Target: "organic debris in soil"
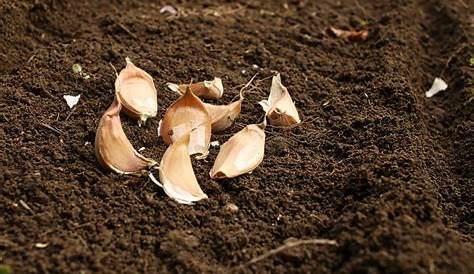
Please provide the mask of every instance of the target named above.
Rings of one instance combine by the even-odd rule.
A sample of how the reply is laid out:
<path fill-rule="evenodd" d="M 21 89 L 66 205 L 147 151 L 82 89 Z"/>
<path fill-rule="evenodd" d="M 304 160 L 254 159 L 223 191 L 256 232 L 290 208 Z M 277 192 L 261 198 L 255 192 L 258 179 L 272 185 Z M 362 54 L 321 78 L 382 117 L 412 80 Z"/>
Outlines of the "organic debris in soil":
<path fill-rule="evenodd" d="M 333 27 L 327 27 L 327 32 L 331 35 L 335 37 L 346 39 L 357 42 L 365 41 L 368 37 L 368 30 L 358 30 L 360 31 L 354 30 L 346 30 L 340 29 Z"/>

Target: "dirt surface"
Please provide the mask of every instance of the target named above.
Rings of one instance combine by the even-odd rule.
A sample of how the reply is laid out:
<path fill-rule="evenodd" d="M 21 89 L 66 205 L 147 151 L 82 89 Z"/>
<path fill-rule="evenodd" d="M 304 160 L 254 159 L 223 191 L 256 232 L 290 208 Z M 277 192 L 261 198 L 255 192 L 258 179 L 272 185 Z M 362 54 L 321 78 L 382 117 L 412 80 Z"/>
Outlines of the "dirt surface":
<path fill-rule="evenodd" d="M 474 109 L 473 68 L 468 62 L 473 55 L 473 4 L 471 0 L 321 1 L 293 1 L 277 3 L 273 1 L 177 1 L 178 17 L 159 13 L 164 2 L 95 0 L 83 1 L 12 1 L 0 0 L 0 140 L 1 144 L 0 197 L 0 265 L 9 265 L 15 273 L 474 273 L 474 189 Z M 266 158 L 253 173 L 230 180 L 212 181 L 207 174 L 219 149 L 213 148 L 207 160 L 193 162 L 198 181 L 210 198 L 193 206 L 180 205 L 170 199 L 146 177 L 119 176 L 100 167 L 94 155 L 94 135 L 101 115 L 112 101 L 115 75 L 109 63 L 121 70 L 127 56 L 152 75 L 159 92 L 159 116 L 140 128 L 126 116 L 122 117 L 125 131 L 136 148 L 145 147 L 143 155 L 159 160 L 167 146 L 157 137 L 158 120 L 176 96 L 165 88 L 165 82 L 187 82 L 223 77 L 225 96 L 220 102 L 229 102 L 254 73 L 259 73 L 244 102 L 242 115 L 231 129 L 213 138 L 223 142 L 244 125 L 261 121 L 263 113 L 257 103 L 268 96 L 272 74 L 279 71 L 299 110 L 304 123 L 291 129 L 267 127 Z M 325 35 L 327 26 L 370 30 L 366 42 L 351 42 Z M 335 239 L 337 246 L 308 244 L 284 250 L 257 262 L 248 261 L 288 242 L 301 239 Z M 438 75 L 448 82 L 449 88 L 429 100 L 423 95 Z M 63 98 L 65 94 L 82 96 L 74 111 L 68 108 Z M 73 63 L 79 63 L 91 78 L 85 79 L 71 70 Z"/>

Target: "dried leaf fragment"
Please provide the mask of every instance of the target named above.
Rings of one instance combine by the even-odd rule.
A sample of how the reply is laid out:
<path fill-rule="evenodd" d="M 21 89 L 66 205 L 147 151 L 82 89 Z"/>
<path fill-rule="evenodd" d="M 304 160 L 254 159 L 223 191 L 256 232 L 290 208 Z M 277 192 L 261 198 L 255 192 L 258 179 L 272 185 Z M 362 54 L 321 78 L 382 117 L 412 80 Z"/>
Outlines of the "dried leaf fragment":
<path fill-rule="evenodd" d="M 188 151 L 188 147 L 190 140 L 190 134 L 188 133 L 180 137 L 179 139 L 169 146 L 162 158 L 159 169 L 160 178 L 161 184 L 166 194 L 173 199 L 184 204 L 191 204 L 194 202 L 207 198 L 207 195 L 203 192 L 198 183 L 193 170 L 191 160 Z"/>
<path fill-rule="evenodd" d="M 157 113 L 157 92 L 152 77 L 146 72 L 133 64 L 127 56 L 126 61 L 126 66 L 117 77 L 115 84 L 115 90 L 123 105 L 125 111 L 130 117 L 139 119 L 139 123 L 144 122 L 150 117 L 155 117 Z"/>
<path fill-rule="evenodd" d="M 190 88 L 188 87 L 184 95 L 183 95 L 178 99 L 167 109 L 160 126 L 160 135 L 163 139 L 165 143 L 170 144 L 180 139 L 184 135 L 190 133 L 189 150 L 189 155 L 198 154 L 204 157 L 208 154 L 208 150 L 211 136 L 211 121 L 208 113 L 202 101 L 197 96 L 192 93 Z"/>
<path fill-rule="evenodd" d="M 103 115 L 99 123 L 96 134 L 95 143 L 95 151 L 97 159 L 101 165 L 118 173 L 123 174 L 137 174 L 141 171 L 157 164 L 154 160 L 144 157 L 135 150 L 123 131 L 119 114 L 121 109 L 120 99 L 115 97 L 113 102 Z"/>
<path fill-rule="evenodd" d="M 262 123 L 263 124 L 254 124 L 248 125 L 243 129 L 235 134 L 226 142 L 222 145 L 210 173 L 210 178 L 215 179 L 232 178 L 252 171 L 260 164 L 264 157 L 265 137 L 264 129 L 266 124 Z"/>
<path fill-rule="evenodd" d="M 265 112 L 270 124 L 277 126 L 287 126 L 300 123 L 301 121 L 298 112 L 290 95 L 286 87 L 282 85 L 281 80 L 280 74 L 278 74 L 272 78 L 272 84 L 270 94 L 268 100 L 263 100 L 259 102 Z"/>
<path fill-rule="evenodd" d="M 366 30 L 362 30 L 358 31 L 354 30 L 347 31 L 349 30 L 344 30 L 332 27 L 329 27 L 327 30 L 328 33 L 336 37 L 350 40 L 351 41 L 359 42 L 364 41 L 368 38 L 368 31 Z"/>
<path fill-rule="evenodd" d="M 190 87 L 193 93 L 199 97 L 205 99 L 218 99 L 222 97 L 224 90 L 223 85 L 221 79 L 216 77 L 211 81 L 206 81 L 190 84 L 185 84 L 179 85 L 171 83 L 167 83 L 168 88 L 180 94 L 185 94 L 187 87 Z"/>

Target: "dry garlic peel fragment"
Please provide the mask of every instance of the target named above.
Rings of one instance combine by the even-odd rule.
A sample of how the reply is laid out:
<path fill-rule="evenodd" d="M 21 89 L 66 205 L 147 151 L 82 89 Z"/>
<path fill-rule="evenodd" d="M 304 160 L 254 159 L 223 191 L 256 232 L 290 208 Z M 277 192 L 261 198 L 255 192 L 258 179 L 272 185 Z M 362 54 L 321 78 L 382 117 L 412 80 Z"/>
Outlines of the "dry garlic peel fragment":
<path fill-rule="evenodd" d="M 102 116 L 97 129 L 95 141 L 95 150 L 96 156 L 101 165 L 114 171 L 121 174 L 135 174 L 156 164 L 157 164 L 154 160 L 146 158 L 138 153 L 133 147 L 123 131 L 119 114 L 121 109 L 121 105 L 120 100 L 116 97 L 111 105 Z"/>
<path fill-rule="evenodd" d="M 180 94 L 184 94 L 186 91 L 186 87 L 190 87 L 194 94 L 201 98 L 206 99 L 219 99 L 222 97 L 224 90 L 223 85 L 221 79 L 216 77 L 211 81 L 205 81 L 191 84 L 187 85 L 179 85 L 171 83 L 167 83 L 168 88 Z"/>
<path fill-rule="evenodd" d="M 189 150 L 189 155 L 200 154 L 205 157 L 207 155 L 211 136 L 211 121 L 208 113 L 202 101 L 188 88 L 186 92 L 168 108 L 162 120 L 160 128 L 160 135 L 163 139 L 165 143 L 170 144 L 176 141 L 186 134 L 190 133 Z"/>
<path fill-rule="evenodd" d="M 297 110 L 292 99 L 291 98 L 289 93 L 285 86 L 282 85 L 281 81 L 280 74 L 278 74 L 272 78 L 272 84 L 270 94 L 268 100 L 263 100 L 259 102 L 265 112 L 270 124 L 277 126 L 287 126 L 300 123 L 301 121 Z"/>
<path fill-rule="evenodd" d="M 124 107 L 125 111 L 130 117 L 140 119 L 138 123 L 145 122 L 150 117 L 155 117 L 157 114 L 157 92 L 152 77 L 146 72 L 133 64 L 127 56 L 126 61 L 126 67 L 122 69 L 115 82 L 115 89 Z"/>
<path fill-rule="evenodd" d="M 265 127 L 265 123 L 261 124 L 255 124 L 249 125 L 234 135 L 226 142 L 222 145 L 210 173 L 210 178 L 215 179 L 232 178 L 252 171 L 260 164 L 264 157 L 265 135 L 264 129 Z"/>
<path fill-rule="evenodd" d="M 191 160 L 188 151 L 188 147 L 190 140 L 190 133 L 185 134 L 178 140 L 169 146 L 162 158 L 159 169 L 160 180 L 165 193 L 170 197 L 180 203 L 187 204 L 191 204 L 194 202 L 207 198 L 207 195 L 203 192 L 198 183 L 193 170 Z"/>

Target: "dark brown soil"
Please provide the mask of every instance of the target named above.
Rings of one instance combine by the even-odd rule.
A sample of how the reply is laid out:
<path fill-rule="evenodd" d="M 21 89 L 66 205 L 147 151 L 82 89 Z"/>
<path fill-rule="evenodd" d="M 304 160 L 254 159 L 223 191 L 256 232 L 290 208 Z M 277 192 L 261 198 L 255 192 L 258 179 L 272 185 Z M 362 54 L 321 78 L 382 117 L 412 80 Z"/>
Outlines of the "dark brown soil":
<path fill-rule="evenodd" d="M 15 273 L 423 273 L 474 273 L 474 188 L 474 100 L 473 67 L 468 64 L 474 53 L 472 44 L 474 4 L 471 0 L 321 1 L 289 1 L 285 4 L 272 1 L 178 1 L 179 17 L 159 13 L 162 2 L 119 0 L 60 1 L 48 0 L 14 1 L 0 0 L 0 265 L 9 265 Z M 180 205 L 170 199 L 146 177 L 120 176 L 100 168 L 94 155 L 93 143 L 98 120 L 113 98 L 114 74 L 109 62 L 119 69 L 124 66 L 126 55 L 152 75 L 159 90 L 159 117 L 176 96 L 164 87 L 165 82 L 187 82 L 222 77 L 226 91 L 223 102 L 229 102 L 254 73 L 260 72 L 247 97 L 237 124 L 216 139 L 222 142 L 246 124 L 262 121 L 262 112 L 256 102 L 268 96 L 272 71 L 280 71 L 303 119 L 302 125 L 291 129 L 268 127 L 265 161 L 251 174 L 220 182 L 211 180 L 208 174 L 218 149 L 213 149 L 208 159 L 193 163 L 199 182 L 210 198 L 193 206 Z M 167 146 L 157 137 L 158 116 L 140 129 L 132 119 L 123 116 L 124 128 L 135 147 L 146 147 L 144 155 L 159 160 Z M 293 239 L 328 239 L 337 241 L 337 246 L 307 244 L 287 250 L 251 264 L 246 262 Z M 328 26 L 370 30 L 366 42 L 350 42 L 325 35 Z M 429 100 L 423 96 L 437 75 L 448 81 L 449 88 Z M 67 94 L 82 96 L 76 108 L 71 112 L 62 97 Z M 86 80 L 72 72 L 71 66 L 78 62 L 92 78 Z M 228 211 L 230 202 L 238 206 L 238 211 Z M 41 249 L 36 243 L 48 244 Z"/>

